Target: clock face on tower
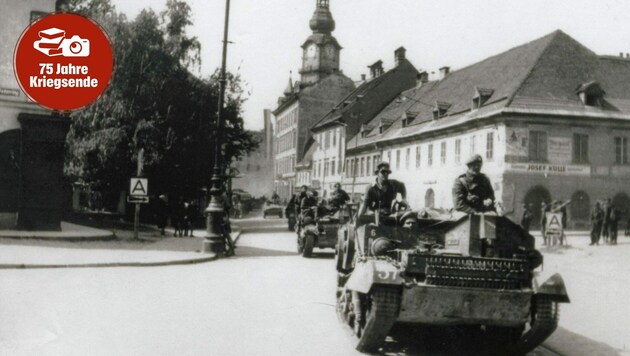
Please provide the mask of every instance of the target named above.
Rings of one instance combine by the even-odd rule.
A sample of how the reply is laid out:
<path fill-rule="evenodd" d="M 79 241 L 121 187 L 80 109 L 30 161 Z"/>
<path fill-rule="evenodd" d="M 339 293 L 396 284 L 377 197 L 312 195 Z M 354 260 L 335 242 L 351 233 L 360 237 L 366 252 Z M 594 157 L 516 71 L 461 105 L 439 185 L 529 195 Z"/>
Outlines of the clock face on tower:
<path fill-rule="evenodd" d="M 315 44 L 311 43 L 307 48 L 307 56 L 311 58 L 315 57 L 317 48 Z"/>

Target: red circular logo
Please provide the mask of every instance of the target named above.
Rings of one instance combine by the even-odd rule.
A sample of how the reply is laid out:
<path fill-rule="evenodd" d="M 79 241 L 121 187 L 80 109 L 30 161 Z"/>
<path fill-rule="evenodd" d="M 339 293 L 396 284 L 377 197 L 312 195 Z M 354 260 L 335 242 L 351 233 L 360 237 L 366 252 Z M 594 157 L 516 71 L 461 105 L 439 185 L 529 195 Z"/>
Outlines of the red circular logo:
<path fill-rule="evenodd" d="M 69 13 L 59 13 L 44 17 L 32 23 L 22 34 L 16 46 L 14 57 L 14 68 L 18 82 L 26 95 L 32 100 L 47 108 L 62 111 L 76 110 L 84 107 L 99 97 L 107 87 L 113 70 L 113 52 L 108 37 L 102 28 L 94 21 L 81 15 Z"/>

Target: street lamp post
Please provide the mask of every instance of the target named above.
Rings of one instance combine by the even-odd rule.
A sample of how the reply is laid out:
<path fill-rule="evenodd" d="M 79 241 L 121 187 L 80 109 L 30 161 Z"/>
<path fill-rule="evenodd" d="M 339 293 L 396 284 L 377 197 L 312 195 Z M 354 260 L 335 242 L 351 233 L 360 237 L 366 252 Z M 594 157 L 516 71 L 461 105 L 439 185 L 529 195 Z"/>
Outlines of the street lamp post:
<path fill-rule="evenodd" d="M 220 76 L 219 80 L 220 90 L 218 102 L 216 125 L 214 134 L 215 144 L 215 152 L 213 174 L 211 179 L 212 185 L 210 192 L 211 198 L 210 202 L 205 211 L 207 216 L 207 222 L 206 235 L 203 242 L 203 251 L 219 254 L 225 253 L 226 249 L 225 235 L 227 232 L 224 225 L 226 212 L 222 195 L 223 183 L 223 173 L 221 170 L 222 155 L 221 151 L 220 132 L 222 125 L 222 119 L 226 82 L 226 65 L 230 0 L 226 0 L 222 61 Z"/>

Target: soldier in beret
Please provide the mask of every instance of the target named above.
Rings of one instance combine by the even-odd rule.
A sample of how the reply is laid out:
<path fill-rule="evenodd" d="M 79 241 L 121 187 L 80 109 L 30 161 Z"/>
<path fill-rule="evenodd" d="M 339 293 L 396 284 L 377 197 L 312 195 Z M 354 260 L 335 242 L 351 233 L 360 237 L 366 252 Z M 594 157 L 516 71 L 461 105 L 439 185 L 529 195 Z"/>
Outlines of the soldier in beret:
<path fill-rule="evenodd" d="M 388 178 L 391 173 L 389 162 L 382 162 L 377 165 L 375 172 L 377 176 L 375 183 L 367 188 L 364 195 L 364 199 L 359 210 L 358 215 L 359 216 L 363 215 L 366 211 L 368 209 L 372 211 L 378 210 L 385 214 L 391 213 L 392 204 L 396 198 L 397 194 L 400 193 L 403 199 L 406 199 L 406 188 L 404 183 Z"/>
<path fill-rule="evenodd" d="M 452 192 L 453 196 L 455 210 L 464 212 L 469 214 L 495 211 L 495 195 L 490 181 L 488 177 L 480 172 L 483 162 L 481 155 L 475 154 L 466 161 L 468 168 L 467 172 L 461 175 L 455 180 Z"/>

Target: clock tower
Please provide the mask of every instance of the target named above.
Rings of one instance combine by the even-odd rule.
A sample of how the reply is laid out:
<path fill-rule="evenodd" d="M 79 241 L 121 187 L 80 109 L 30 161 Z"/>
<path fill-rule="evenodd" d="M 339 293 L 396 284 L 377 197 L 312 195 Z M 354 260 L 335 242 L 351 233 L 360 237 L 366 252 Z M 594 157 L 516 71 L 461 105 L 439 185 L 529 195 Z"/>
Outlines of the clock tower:
<path fill-rule="evenodd" d="M 313 32 L 307 39 L 302 46 L 303 52 L 303 60 L 302 67 L 300 71 L 301 77 L 301 82 L 308 85 L 316 82 L 328 75 L 339 70 L 339 55 L 341 47 L 335 38 L 330 34 L 335 28 L 335 22 L 329 9 L 329 0 L 316 0 L 316 9 L 309 23 L 310 27 Z"/>

